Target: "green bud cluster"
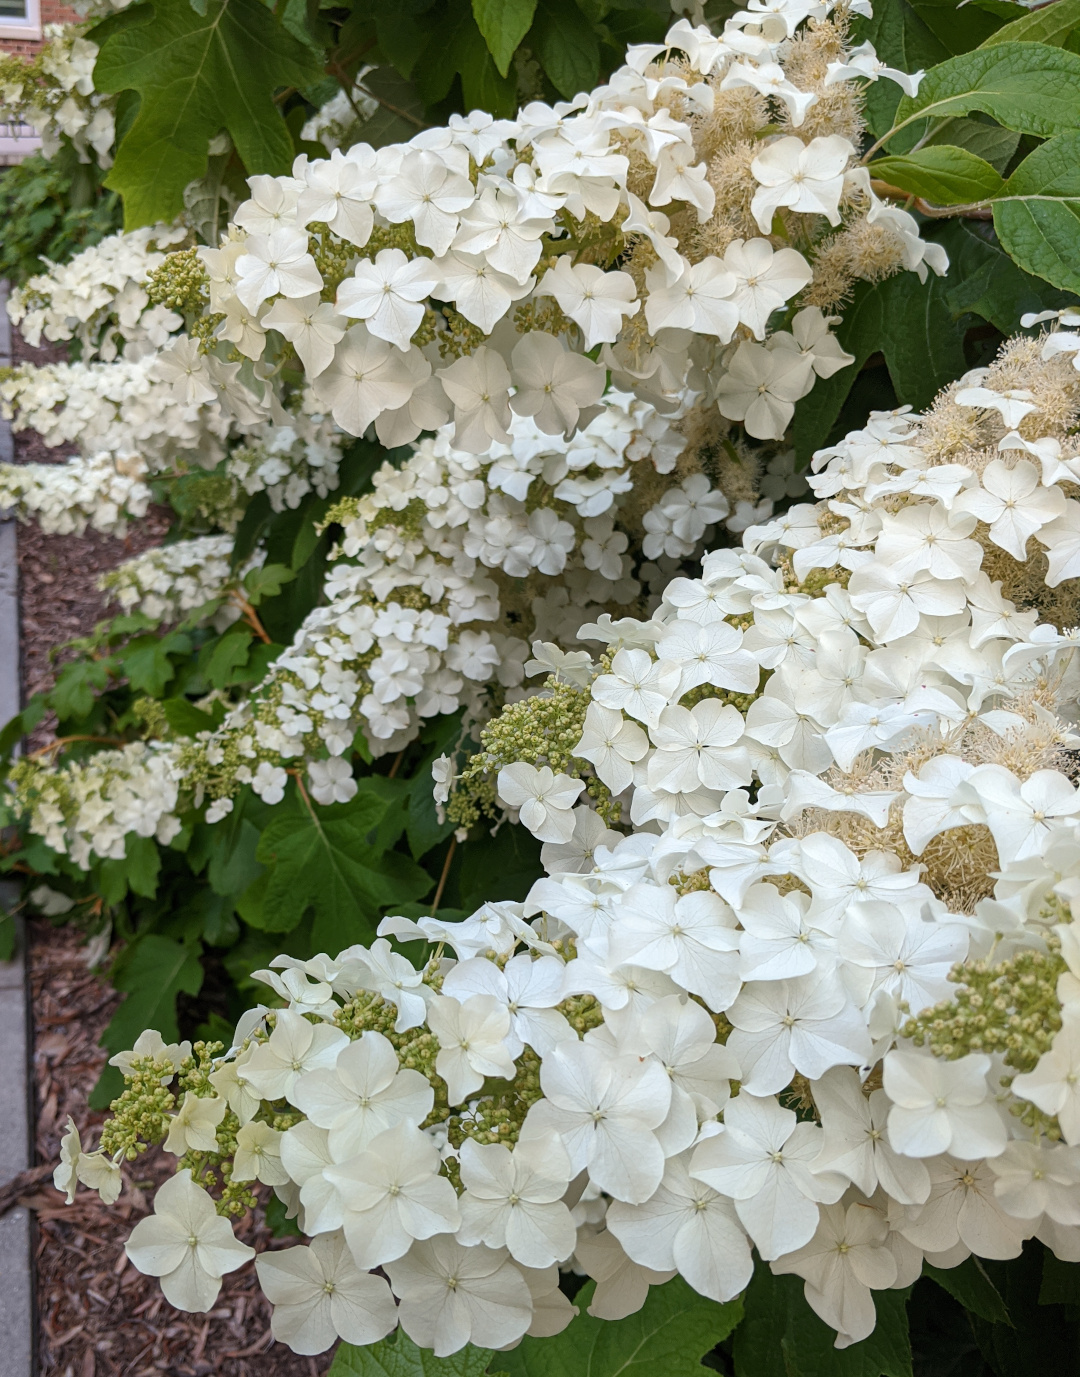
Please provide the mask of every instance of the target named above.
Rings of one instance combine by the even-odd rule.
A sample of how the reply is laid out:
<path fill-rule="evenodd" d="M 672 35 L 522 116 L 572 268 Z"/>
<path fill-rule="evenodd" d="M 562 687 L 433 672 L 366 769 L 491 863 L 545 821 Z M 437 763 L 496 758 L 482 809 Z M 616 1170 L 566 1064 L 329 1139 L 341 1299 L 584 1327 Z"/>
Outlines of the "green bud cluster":
<path fill-rule="evenodd" d="M 688 691 L 678 702 L 681 707 L 692 708 L 695 704 L 708 699 L 714 699 L 733 706 L 744 716 L 753 702 L 760 696 L 760 691 L 744 693 L 719 688 L 710 684 L 702 684 Z"/>
<path fill-rule="evenodd" d="M 556 336 L 570 331 L 574 324 L 558 305 L 554 298 L 544 297 L 520 306 L 514 311 L 513 322 L 518 333 L 524 334 L 534 331 L 542 331 Z"/>
<path fill-rule="evenodd" d="M 169 1087 L 175 1073 L 171 1061 L 144 1057 L 134 1059 L 130 1071 L 124 1074 L 125 1090 L 110 1105 L 110 1117 L 103 1126 L 100 1146 L 109 1157 L 122 1152 L 125 1160 L 132 1161 L 151 1147 L 163 1141 L 169 1130 L 169 1119 L 176 1107 L 176 1097 Z"/>
<path fill-rule="evenodd" d="M 471 355 L 487 338 L 483 330 L 471 322 L 451 307 L 444 305 L 441 311 L 446 327 L 438 333 L 439 353 L 444 358 L 459 358 Z"/>
<path fill-rule="evenodd" d="M 951 1061 L 971 1053 L 1000 1053 L 1006 1064 L 1021 1074 L 1032 1071 L 1062 1025 L 1061 1008 L 1056 991 L 1059 976 L 1066 970 L 1055 934 L 1047 935 L 1048 952 L 1025 950 L 995 965 L 983 960 L 956 964 L 948 978 L 960 987 L 952 1001 L 943 1001 L 907 1021 L 900 1032 L 917 1046 L 926 1046 L 934 1055 Z"/>
<path fill-rule="evenodd" d="M 132 703 L 132 713 L 141 726 L 144 738 L 150 740 L 168 740 L 172 734 L 161 700 L 141 696 Z"/>
<path fill-rule="evenodd" d="M 604 1021 L 602 1007 L 592 994 L 580 994 L 569 997 L 556 1006 L 557 1010 L 562 1013 L 581 1038 L 589 1031 L 602 1025 Z"/>
<path fill-rule="evenodd" d="M 346 526 L 358 519 L 360 514 L 360 500 L 355 496 L 345 496 L 334 502 L 327 511 L 322 521 L 317 524 L 316 528 L 319 534 L 329 526 L 335 524 Z"/>
<path fill-rule="evenodd" d="M 404 538 L 422 539 L 424 532 L 424 524 L 428 511 L 426 503 L 421 498 L 413 498 L 400 511 L 387 507 L 380 508 L 368 521 L 368 531 L 372 532 L 383 527 L 394 527 Z"/>
<path fill-rule="evenodd" d="M 543 692 L 508 706 L 482 729 L 480 736 L 481 749 L 469 760 L 446 807 L 447 818 L 461 826 L 471 826 L 482 814 L 497 818 L 496 781 L 500 768 L 518 761 L 586 780 L 586 791 L 599 814 L 609 825 L 618 822 L 621 808 L 588 762 L 572 754 L 582 734 L 591 697 L 587 689 L 559 682 L 555 676 L 548 676 Z"/>
<path fill-rule="evenodd" d="M 446 1121 L 449 1142 L 458 1149 L 467 1138 L 483 1145 L 501 1143 L 511 1147 L 518 1141 L 522 1126 L 530 1108 L 543 1097 L 540 1082 L 540 1057 L 527 1046 L 515 1063 L 517 1070 L 513 1080 L 488 1079 L 477 1101 L 467 1112 L 450 1114 Z M 447 1175 L 460 1191 L 457 1162 L 448 1165 Z"/>
<path fill-rule="evenodd" d="M 167 254 L 162 264 L 148 274 L 144 285 L 150 305 L 162 305 L 187 317 L 202 317 L 209 307 L 209 279 L 196 247 Z"/>
<path fill-rule="evenodd" d="M 668 883 L 677 891 L 680 896 L 691 893 L 711 890 L 708 866 L 700 869 L 689 873 L 675 872 L 668 878 Z"/>
<path fill-rule="evenodd" d="M 350 273 L 357 256 L 356 248 L 333 233 L 325 223 L 315 222 L 309 226 L 308 248 L 324 281 L 321 295 L 324 301 L 332 303 L 336 300 L 337 291 L 340 284 Z"/>

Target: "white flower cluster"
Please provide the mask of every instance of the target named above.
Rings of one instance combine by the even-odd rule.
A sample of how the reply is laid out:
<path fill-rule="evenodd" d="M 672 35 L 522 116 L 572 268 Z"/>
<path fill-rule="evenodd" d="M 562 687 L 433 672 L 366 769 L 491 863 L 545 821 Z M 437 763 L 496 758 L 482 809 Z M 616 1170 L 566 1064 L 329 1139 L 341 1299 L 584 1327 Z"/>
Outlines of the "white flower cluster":
<path fill-rule="evenodd" d="M 277 1336 L 302 1353 L 377 1339 L 397 1325 L 438 1354 L 558 1331 L 572 1311 L 555 1287 L 560 1265 L 597 1278 L 591 1313 L 616 1319 L 641 1307 L 649 1287 L 679 1273 L 703 1295 L 728 1301 L 749 1283 L 753 1246 L 774 1271 L 803 1277 L 807 1301 L 848 1346 L 874 1330 L 874 1291 L 911 1285 L 925 1260 L 948 1269 L 970 1256 L 1009 1259 L 1034 1235 L 1065 1261 L 1080 1261 L 1080 956 L 1072 905 L 1080 902 L 1080 792 L 1074 784 L 1080 648 L 1080 456 L 1074 436 L 1080 412 L 1080 335 L 1062 329 L 1009 343 L 997 361 L 953 384 L 924 416 L 885 412 L 815 459 L 817 503 L 746 531 L 742 548 L 706 555 L 700 578 L 673 578 L 653 616 L 580 628 L 608 646 L 600 664 L 548 647 L 549 687 L 506 711 L 519 714 L 567 687 L 587 701 L 573 773 L 519 760 L 498 769 L 498 796 L 541 841 L 546 872 L 523 903 L 489 903 L 463 922 L 385 918 L 375 943 L 257 973 L 288 1008 L 247 1016 L 230 1051 L 200 1078 L 185 1053 L 148 1034 L 119 1063 L 136 1087 L 187 1086 L 159 1129 L 182 1169 L 128 1243 L 129 1256 L 182 1308 L 210 1309 L 223 1273 L 247 1260 L 189 1171 L 233 1153 L 233 1182 L 261 1180 L 278 1192 L 312 1244 L 256 1259 Z M 125 1101 L 95 1154 L 70 1139 L 56 1180 L 118 1190 Z M 610 830 L 587 804 L 592 776 L 625 802 L 632 830 Z M 391 948 L 388 937 L 437 947 L 420 970 Z"/>
<path fill-rule="evenodd" d="M 156 355 L 134 361 L 82 362 L 16 366 L 0 383 L 0 405 L 16 432 L 31 428 L 41 436 L 46 446 L 77 445 L 85 455 L 105 451 L 122 461 L 140 462 L 150 471 L 164 471 L 171 457 L 182 452 L 198 453 L 211 468 L 225 456 L 224 442 L 234 423 L 218 406 L 176 397 L 170 380 L 159 380 Z"/>
<path fill-rule="evenodd" d="M 101 168 L 110 167 L 115 134 L 114 97 L 98 93 L 93 86 L 93 72 L 99 49 L 76 25 L 48 24 L 43 27 L 44 47 L 34 59 L 27 60 L 11 54 L 0 57 L 0 124 L 30 124 L 40 136 L 45 157 L 54 157 L 64 138 L 69 139 L 83 162 L 89 162 L 92 149 Z"/>
<path fill-rule="evenodd" d="M 43 337 L 50 342 L 77 340 L 82 363 L 123 357 L 133 362 L 162 347 L 183 324 L 183 317 L 161 305 L 150 306 L 145 286 L 146 276 L 165 261 L 166 252 L 184 241 L 190 232 L 183 226 L 156 225 L 131 232 L 116 232 L 76 255 L 66 264 L 49 264 L 48 271 L 32 277 L 12 292 L 8 302 L 8 314 L 30 346 L 37 349 Z"/>
<path fill-rule="evenodd" d="M 220 632 L 240 616 L 242 608 L 228 595 L 250 569 L 261 567 L 265 560 L 265 552 L 258 549 L 242 570 L 233 573 L 230 562 L 234 541 L 230 535 L 212 535 L 183 540 L 150 549 L 100 576 L 98 587 L 126 613 L 137 612 L 160 623 L 171 624 L 199 613 Z"/>
<path fill-rule="evenodd" d="M 751 457 L 728 474 L 733 501 L 699 469 L 682 433 L 646 403 L 613 392 L 591 422 L 570 440 L 543 434 L 529 420 L 514 420 L 512 444 L 494 446 L 483 458 L 453 449 L 450 426 L 420 443 L 402 467 L 382 466 L 370 496 L 344 500 L 333 513 L 344 525 L 342 548 L 326 579 L 327 602 L 308 615 L 290 647 L 252 694 L 233 709 L 218 730 L 182 747 L 162 745 L 182 786 L 182 802 L 208 803 L 208 821 L 226 816 L 239 789 L 248 782 L 267 803 L 280 801 L 289 764 L 306 760 L 311 791 L 318 802 L 347 801 L 357 791 L 345 754 L 362 727 L 374 755 L 401 749 L 430 717 L 465 707 L 471 719 L 485 719 L 498 702 L 520 698 L 523 680 L 544 669 L 544 661 L 529 662 L 530 643 L 552 637 L 573 639 L 583 616 L 604 620 L 655 603 L 641 579 L 659 584 L 722 527 L 738 530 L 773 510 L 770 500 L 754 500 Z M 192 607 L 225 571 L 227 538 L 213 537 L 151 551 L 107 578 L 131 607 L 144 597 L 143 609 Z M 19 783 L 31 830 L 56 837 L 57 809 L 69 820 L 66 846 L 96 849 L 93 808 L 84 807 L 80 772 L 37 765 Z M 118 774 L 133 769 L 130 786 L 137 793 L 149 757 L 102 751 Z M 210 564 L 186 592 L 168 588 L 189 552 Z M 228 469 L 253 450 L 234 449 Z M 166 807 L 151 781 L 145 794 Z"/>
<path fill-rule="evenodd" d="M 662 44 L 635 47 L 607 85 L 554 108 L 536 101 L 511 122 L 476 113 L 377 151 L 362 142 L 325 160 L 297 159 L 291 177 L 257 177 L 220 247 L 201 249 L 217 345 L 184 338 L 169 347 L 184 394 L 224 395 L 217 353 L 227 344 L 251 362 L 229 381 L 240 406 L 256 406 L 257 380 L 296 355 L 319 401 L 347 434 L 363 435 L 372 424 L 386 446 L 403 444 L 453 418 L 456 448 L 481 455 L 508 436 L 512 415 L 531 417 L 545 434 L 571 433 L 600 397 L 607 369 L 617 386 L 664 406 L 677 398 L 688 380 L 756 438 L 780 439 L 799 398 L 849 360 L 829 333 L 830 315 L 859 277 L 875 280 L 904 269 L 945 271 L 941 247 L 922 242 L 913 217 L 878 200 L 857 157 L 863 84 L 884 75 L 913 90 L 915 79 L 881 66 L 870 48 L 847 45 L 848 5 L 787 1 L 732 17 L 720 38 L 680 20 Z"/>
<path fill-rule="evenodd" d="M 169 751 L 137 741 L 118 749 L 93 755 L 82 761 L 67 763 L 63 772 L 49 772 L 31 757 L 15 768 L 24 770 L 31 781 L 28 791 L 35 797 L 34 818 L 38 833 L 57 853 L 69 855 L 77 866 L 88 868 L 95 858 L 124 859 L 126 835 L 133 833 L 140 837 L 153 837 L 166 846 L 181 829 L 175 814 L 179 774 Z M 32 780 L 39 770 L 47 786 L 36 796 Z"/>
<path fill-rule="evenodd" d="M 143 517 L 153 497 L 144 468 L 137 459 L 121 460 L 106 451 L 97 451 L 86 457 L 78 456 L 62 464 L 0 465 L 0 510 L 15 510 L 21 520 L 37 520 L 45 533 L 80 535 L 89 527 L 109 535 L 125 536 L 130 521 Z"/>
<path fill-rule="evenodd" d="M 252 416 L 241 422 L 206 397 L 182 397 L 159 355 L 151 354 L 136 361 L 20 365 L 0 382 L 0 406 L 15 430 L 34 429 L 48 446 L 77 445 L 82 453 L 59 464 L 0 465 L 0 508 L 15 508 L 21 519 L 37 518 L 47 532 L 80 533 L 87 527 L 122 536 L 129 520 L 143 516 L 150 498 L 149 483 L 158 476 L 224 469 L 227 493 L 218 495 L 206 517 L 228 530 L 235 525 L 250 495 L 266 490 L 275 511 L 296 507 L 309 490 L 324 496 L 337 487 L 342 438 L 326 416 L 301 410 L 293 415 L 279 411 L 274 422 Z"/>

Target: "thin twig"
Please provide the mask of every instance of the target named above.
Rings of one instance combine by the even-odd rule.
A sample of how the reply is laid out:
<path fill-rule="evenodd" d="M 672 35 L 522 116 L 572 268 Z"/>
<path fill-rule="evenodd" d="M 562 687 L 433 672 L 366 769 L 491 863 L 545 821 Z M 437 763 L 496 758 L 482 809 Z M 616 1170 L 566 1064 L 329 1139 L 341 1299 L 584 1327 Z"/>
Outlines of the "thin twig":
<path fill-rule="evenodd" d="M 406 750 L 402 749 L 397 755 L 392 765 L 387 777 L 391 779 L 395 778 L 404 756 Z"/>
<path fill-rule="evenodd" d="M 27 759 L 35 759 L 60 748 L 67 744 L 75 742 L 87 742 L 120 747 L 130 744 L 123 739 L 100 736 L 78 734 L 55 739 L 47 745 L 27 754 Z"/>
<path fill-rule="evenodd" d="M 457 841 L 456 833 L 451 839 L 433 901 L 431 917 L 436 915 L 447 882 L 450 866 L 456 849 Z"/>
<path fill-rule="evenodd" d="M 272 639 L 263 626 L 254 607 L 239 591 L 234 589 L 230 593 L 230 600 L 240 609 L 241 617 L 258 638 L 265 644 L 272 644 Z"/>
<path fill-rule="evenodd" d="M 939 206 L 881 180 L 871 179 L 871 188 L 878 196 L 912 203 L 915 209 L 928 218 L 958 218 L 987 220 L 992 219 L 993 213 L 991 205 L 987 202 L 968 203 L 951 206 Z"/>

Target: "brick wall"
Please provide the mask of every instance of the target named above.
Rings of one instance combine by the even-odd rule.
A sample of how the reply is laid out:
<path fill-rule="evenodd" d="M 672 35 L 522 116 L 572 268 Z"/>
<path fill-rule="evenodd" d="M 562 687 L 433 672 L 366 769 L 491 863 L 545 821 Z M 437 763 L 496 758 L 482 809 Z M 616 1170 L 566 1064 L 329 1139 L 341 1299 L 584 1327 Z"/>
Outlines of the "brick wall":
<path fill-rule="evenodd" d="M 63 22 L 79 22 L 79 17 L 73 9 L 57 0 L 40 0 L 40 21 L 42 25 Z M 42 43 L 38 40 L 0 36 L 0 52 L 31 56 L 40 49 Z"/>

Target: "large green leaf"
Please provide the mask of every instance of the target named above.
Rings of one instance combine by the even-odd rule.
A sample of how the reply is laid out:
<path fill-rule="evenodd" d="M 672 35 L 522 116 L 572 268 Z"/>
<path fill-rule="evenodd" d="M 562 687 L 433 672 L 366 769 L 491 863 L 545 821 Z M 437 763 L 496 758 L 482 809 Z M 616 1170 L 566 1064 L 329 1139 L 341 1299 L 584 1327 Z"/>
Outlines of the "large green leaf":
<path fill-rule="evenodd" d="M 558 92 L 568 99 L 583 91 L 589 91 L 596 83 L 599 70 L 599 44 L 596 34 L 573 0 L 539 0 L 530 39 L 548 77 Z"/>
<path fill-rule="evenodd" d="M 126 996 L 102 1034 L 101 1043 L 111 1054 L 130 1048 L 145 1029 L 156 1029 L 168 1043 L 178 1037 L 176 998 L 182 992 L 195 997 L 201 989 L 204 974 L 196 951 L 161 935 L 150 933 L 137 941 L 120 960 L 113 976 L 113 985 Z M 91 1107 L 104 1108 L 122 1088 L 120 1073 L 114 1068 L 106 1068 L 90 1099 Z"/>
<path fill-rule="evenodd" d="M 138 637 L 129 642 L 121 658 L 122 669 L 134 691 L 161 698 L 167 684 L 175 675 L 175 669 L 169 655 L 184 655 L 191 651 L 191 640 L 186 634 L 174 631 L 163 637 L 148 635 Z"/>
<path fill-rule="evenodd" d="M 1008 179 L 999 198 L 994 203 L 994 225 L 1002 244 L 1023 269 L 1069 291 L 1080 293 L 1080 132 L 1056 137 L 1033 151 Z"/>
<path fill-rule="evenodd" d="M 945 146 L 962 148 L 988 162 L 1002 176 L 1017 150 L 1021 136 L 978 114 L 972 117 L 956 117 L 939 122 L 922 147 Z"/>
<path fill-rule="evenodd" d="M 328 806 L 308 805 L 295 797 L 279 806 L 263 831 L 256 852 L 257 860 L 267 867 L 267 874 L 258 880 L 259 892 L 240 908 L 247 922 L 270 932 L 287 932 L 296 927 L 309 909 L 314 910 L 313 940 L 319 950 L 337 951 L 355 941 L 371 937 L 381 908 L 420 899 L 431 887 L 431 880 L 425 871 L 399 852 L 383 852 L 378 844 L 378 832 L 389 803 L 364 790 L 348 803 Z"/>
<path fill-rule="evenodd" d="M 501 76 L 506 77 L 514 53 L 531 26 L 536 8 L 537 0 L 472 0 L 472 10 L 474 18 Z"/>
<path fill-rule="evenodd" d="M 901 189 L 938 205 L 954 205 L 988 200 L 999 193 L 1004 185 L 1003 179 L 990 163 L 964 148 L 945 146 L 929 146 L 909 155 L 879 158 L 870 164 L 871 174 Z"/>
<path fill-rule="evenodd" d="M 734 1363 L 738 1377 L 912 1377 L 912 1360 L 905 1306 L 907 1291 L 874 1291 L 877 1323 L 870 1337 L 844 1349 L 835 1348 L 836 1333 L 821 1321 L 805 1301 L 802 1279 L 794 1275 L 774 1276 L 766 1264 L 759 1263 L 743 1300 L 746 1315 L 734 1334 Z"/>
<path fill-rule="evenodd" d="M 400 1329 L 395 1335 L 372 1345 L 358 1346 L 342 1343 L 337 1350 L 327 1377 L 483 1377 L 493 1356 L 492 1350 L 468 1346 L 445 1358 L 438 1358 L 429 1350 L 420 1348 Z"/>
<path fill-rule="evenodd" d="M 970 4 L 965 4 L 958 0 L 908 0 L 917 15 L 953 55 L 964 53 L 990 40 L 1007 22 L 1005 18 L 995 13 L 982 12 Z M 1019 5 L 1009 7 L 1013 16 L 1020 17 L 1023 13 Z"/>
<path fill-rule="evenodd" d="M 701 1359 L 736 1327 L 743 1313 L 740 1299 L 723 1305 L 699 1295 L 679 1276 L 663 1285 L 651 1288 L 644 1308 L 620 1321 L 598 1320 L 585 1313 L 595 1287 L 590 1282 L 575 1298 L 581 1312 L 560 1335 L 541 1339 L 525 1338 L 518 1347 L 497 1357 L 496 1364 L 505 1368 L 512 1377 L 702 1377 Z"/>
<path fill-rule="evenodd" d="M 497 115 L 507 117 L 513 114 L 516 107 L 516 83 L 512 78 L 501 75 L 468 5 L 451 6 L 431 31 L 428 43 L 415 69 L 415 83 L 421 97 L 429 106 L 440 102 L 449 94 L 456 74 L 460 74 L 464 108 L 486 110 Z"/>
<path fill-rule="evenodd" d="M 981 46 L 988 47 L 1004 42 L 1028 41 L 1060 46 L 1064 44 L 1080 24 L 1080 0 L 1055 0 L 1057 2 L 1046 5 L 1005 25 L 983 41 Z"/>
<path fill-rule="evenodd" d="M 934 1266 L 924 1261 L 923 1274 L 933 1280 L 968 1310 L 992 1324 L 1003 1324 L 1013 1327 L 1006 1305 L 979 1259 L 973 1255 L 956 1267 L 947 1269 Z"/>
<path fill-rule="evenodd" d="M 1011 130 L 1046 138 L 1080 127 L 1080 56 L 1045 44 L 1007 42 L 954 57 L 927 71 L 914 98 L 904 95 L 896 109 L 894 132 L 918 123 L 920 129 L 927 121 L 981 111 Z"/>
<path fill-rule="evenodd" d="M 110 17 L 92 31 L 100 50 L 95 70 L 95 87 L 103 92 L 137 91 L 141 99 L 137 116 L 121 143 L 105 185 L 123 194 L 126 229 L 173 218 L 182 211 L 184 186 L 206 173 L 209 141 L 226 128 L 248 173 L 287 173 L 294 155 L 291 137 L 273 98 L 280 87 L 308 85 L 323 75 L 311 52 L 275 20 L 271 10 L 257 0 L 205 0 L 201 15 L 189 0 L 151 0 Z"/>
<path fill-rule="evenodd" d="M 111 906 L 119 904 L 129 892 L 151 899 L 156 893 L 161 863 L 161 853 L 154 838 L 128 833 L 125 837 L 125 856 L 121 859 L 106 859 L 98 865 L 98 888 L 105 903 Z"/>
<path fill-rule="evenodd" d="M 1048 309 L 1060 309 L 1075 302 L 1075 298 L 1052 287 L 1044 280 L 1023 272 L 1001 246 L 986 222 L 956 220 L 941 227 L 936 237 L 946 248 L 950 258 L 950 271 L 944 282 L 945 300 L 955 318 L 969 312 L 993 324 L 1004 335 L 1011 335 L 1019 329 L 1022 315 Z"/>
<path fill-rule="evenodd" d="M 57 676 L 56 683 L 49 697 L 49 704 L 55 711 L 61 722 L 71 719 L 85 718 L 90 712 L 95 702 L 95 690 L 103 690 L 108 682 L 110 669 L 115 667 L 115 662 L 103 660 L 78 659 L 65 664 Z"/>
<path fill-rule="evenodd" d="M 902 273 L 874 285 L 860 282 L 836 332 L 844 349 L 854 355 L 855 362 L 826 379 L 819 380 L 811 393 L 797 405 L 794 422 L 794 441 L 799 462 L 806 463 L 815 450 L 824 445 L 860 369 L 872 355 L 882 352 L 898 400 L 920 408 L 930 403 L 939 389 L 966 370 L 962 331 L 948 297 L 952 272 L 943 279 L 931 274 L 923 284 L 912 273 Z"/>

